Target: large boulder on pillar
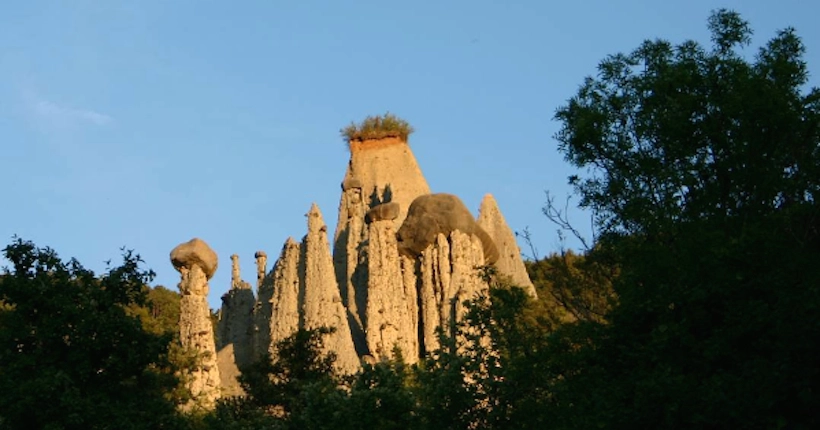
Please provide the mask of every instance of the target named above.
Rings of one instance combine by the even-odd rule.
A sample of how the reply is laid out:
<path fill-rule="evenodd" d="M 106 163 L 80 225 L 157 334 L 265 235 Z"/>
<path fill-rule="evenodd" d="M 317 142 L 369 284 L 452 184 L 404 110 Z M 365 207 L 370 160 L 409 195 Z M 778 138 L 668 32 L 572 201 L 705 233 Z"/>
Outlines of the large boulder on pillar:
<path fill-rule="evenodd" d="M 202 240 L 198 238 L 194 238 L 187 242 L 180 244 L 172 250 L 170 256 L 173 266 L 179 271 L 183 268 L 189 268 L 195 265 L 200 267 L 206 275 L 207 279 L 211 279 L 216 271 L 218 264 L 217 254 Z"/>
<path fill-rule="evenodd" d="M 187 411 L 199 408 L 212 409 L 220 395 L 220 371 L 218 365 L 214 333 L 210 317 L 210 310 L 207 299 L 209 289 L 208 280 L 215 272 L 217 265 L 217 254 L 201 239 L 193 239 L 174 248 L 170 255 L 172 264 L 180 272 L 179 288 L 182 294 L 180 301 L 180 342 L 183 348 L 197 351 L 198 359 L 196 365 L 185 370 L 188 375 L 187 384 L 192 398 L 184 407 Z"/>
<path fill-rule="evenodd" d="M 456 195 L 442 193 L 424 195 L 416 198 L 410 206 L 407 216 L 397 234 L 399 250 L 404 255 L 415 257 L 421 254 L 427 247 L 435 242 L 439 233 L 448 236 L 452 232 L 457 230 L 465 234 L 478 236 L 482 244 L 485 262 L 491 264 L 497 260 L 499 255 L 497 248 L 491 237 L 478 224 L 462 201 Z"/>

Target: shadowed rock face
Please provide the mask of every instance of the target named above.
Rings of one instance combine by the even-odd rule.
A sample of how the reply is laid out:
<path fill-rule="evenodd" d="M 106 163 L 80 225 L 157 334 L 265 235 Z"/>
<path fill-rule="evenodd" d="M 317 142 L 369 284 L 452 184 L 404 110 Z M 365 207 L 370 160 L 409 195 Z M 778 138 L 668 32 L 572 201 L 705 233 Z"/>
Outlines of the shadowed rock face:
<path fill-rule="evenodd" d="M 402 254 L 415 258 L 431 244 L 435 242 L 438 235 L 442 234 L 446 237 L 452 232 L 457 230 L 465 234 L 477 236 L 481 241 L 483 247 L 485 262 L 491 264 L 498 259 L 498 250 L 492 239 L 476 222 L 469 210 L 457 196 L 451 194 L 440 193 L 424 195 L 416 198 L 410 206 L 407 216 L 397 234 L 399 250 Z"/>

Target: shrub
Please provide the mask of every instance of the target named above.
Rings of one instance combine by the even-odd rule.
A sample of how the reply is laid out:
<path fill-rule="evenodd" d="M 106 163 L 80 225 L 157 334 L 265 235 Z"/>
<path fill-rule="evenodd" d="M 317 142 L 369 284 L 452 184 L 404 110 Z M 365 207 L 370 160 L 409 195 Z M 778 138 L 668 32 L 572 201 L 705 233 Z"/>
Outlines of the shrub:
<path fill-rule="evenodd" d="M 369 139 L 379 139 L 392 137 L 399 138 L 406 141 L 409 135 L 414 131 L 408 122 L 390 113 L 386 113 L 383 115 L 369 116 L 360 123 L 353 122 L 348 126 L 341 130 L 341 134 L 348 142 L 355 141 L 361 141 Z"/>

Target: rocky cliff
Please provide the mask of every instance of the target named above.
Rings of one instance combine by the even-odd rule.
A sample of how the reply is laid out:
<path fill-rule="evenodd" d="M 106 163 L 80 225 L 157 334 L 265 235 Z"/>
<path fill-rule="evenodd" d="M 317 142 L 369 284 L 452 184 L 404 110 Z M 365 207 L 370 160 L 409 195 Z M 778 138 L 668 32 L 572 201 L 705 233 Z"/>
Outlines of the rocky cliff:
<path fill-rule="evenodd" d="M 219 332 L 220 346 L 232 347 L 234 367 L 240 368 L 267 353 L 275 354 L 275 344 L 301 328 L 332 327 L 336 330 L 325 338 L 325 352 L 333 351 L 337 355 L 336 370 L 344 374 L 358 371 L 362 359 L 378 361 L 393 358 L 398 350 L 407 362 L 414 363 L 438 346 L 437 329 L 450 333 L 465 311 L 463 302 L 487 291 L 489 287 L 481 275 L 482 267 L 490 265 L 535 296 L 535 291 L 526 273 L 515 238 L 492 196 L 485 196 L 477 221 L 457 195 L 431 193 L 405 137 L 388 137 L 350 141 L 350 159 L 343 180 L 332 254 L 326 225 L 318 208 L 314 205 L 307 214 L 307 233 L 300 243 L 288 238 L 271 271 L 266 273 L 266 253 L 256 252 L 256 300 L 250 285 L 240 279 L 238 257 L 234 261 L 231 290 L 223 298 Z M 235 371 L 226 364 L 228 374 Z"/>

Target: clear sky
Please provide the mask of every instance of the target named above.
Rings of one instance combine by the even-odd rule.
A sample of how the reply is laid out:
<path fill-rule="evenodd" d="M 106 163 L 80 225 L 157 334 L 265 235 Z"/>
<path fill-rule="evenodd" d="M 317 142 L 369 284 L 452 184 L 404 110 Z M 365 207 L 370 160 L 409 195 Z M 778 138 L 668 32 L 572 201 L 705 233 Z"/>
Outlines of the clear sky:
<path fill-rule="evenodd" d="M 443 0 L 431 1 L 197 1 L 105 0 L 41 1 L 7 1 L 0 9 L 0 242 L 7 245 L 15 234 L 79 260 L 94 271 L 103 271 L 105 259 L 117 260 L 121 246 L 136 250 L 157 274 L 156 283 L 173 288 L 179 280 L 167 257 L 172 247 L 195 236 L 206 240 L 220 256 L 220 268 L 211 283 L 210 304 L 217 307 L 230 282 L 230 254 L 240 254 L 245 281 L 254 282 L 253 253 L 260 249 L 267 251 L 271 267 L 288 235 L 300 240 L 306 231 L 305 212 L 316 201 L 333 231 L 348 154 L 338 129 L 368 115 L 390 111 L 408 120 L 416 129 L 409 142 L 433 191 L 458 194 L 475 212 L 484 193 L 494 194 L 512 229 L 531 228 L 540 255 L 560 249 L 555 229 L 541 214 L 546 189 L 561 197 L 569 193 L 565 178 L 573 172 L 556 150 L 554 113 L 606 55 L 633 50 L 644 39 L 664 38 L 676 43 L 691 38 L 708 44 L 707 18 L 711 9 L 726 7 L 740 12 L 756 32 L 749 56 L 778 29 L 793 25 L 805 42 L 812 85 L 820 85 L 820 3 L 813 1 L 522 1 Z M 586 227 L 588 218 L 575 210 L 573 221 Z"/>

